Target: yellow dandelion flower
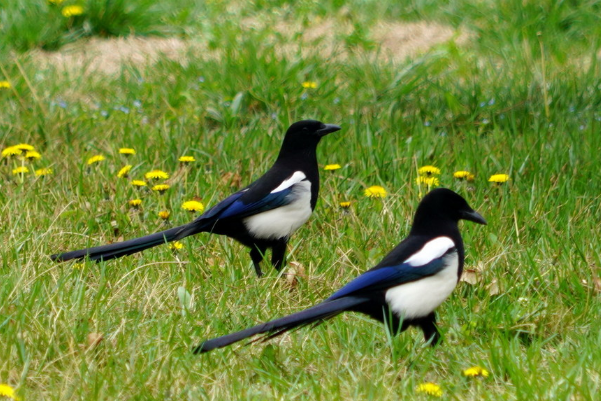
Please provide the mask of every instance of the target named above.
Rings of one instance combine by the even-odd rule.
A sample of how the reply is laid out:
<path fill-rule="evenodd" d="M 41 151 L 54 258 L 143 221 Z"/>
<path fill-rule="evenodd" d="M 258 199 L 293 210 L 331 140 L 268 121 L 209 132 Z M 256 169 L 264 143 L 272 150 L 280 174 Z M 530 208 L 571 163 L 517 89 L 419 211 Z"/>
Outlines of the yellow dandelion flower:
<path fill-rule="evenodd" d="M 351 206 L 351 202 L 349 201 L 342 201 L 344 202 L 340 202 L 339 205 L 341 208 L 345 208 L 345 209 L 350 207 Z"/>
<path fill-rule="evenodd" d="M 11 87 L 11 86 L 10 82 L 6 80 L 2 80 L 1 82 L 0 80 L 0 89 L 10 89 Z"/>
<path fill-rule="evenodd" d="M 11 146 L 4 149 L 3 149 L 2 153 L 2 157 L 8 157 L 20 155 L 23 151 L 17 147 L 15 146 Z"/>
<path fill-rule="evenodd" d="M 40 176 L 52 175 L 53 174 L 53 170 L 50 168 L 43 168 L 35 170 L 35 175 L 39 177 Z"/>
<path fill-rule="evenodd" d="M 441 173 L 440 169 L 434 166 L 428 165 L 429 166 L 424 166 L 418 169 L 418 174 L 427 176 L 436 175 L 440 175 Z"/>
<path fill-rule="evenodd" d="M 165 172 L 160 170 L 153 170 L 145 174 L 145 178 L 150 180 L 153 179 L 168 179 L 169 177 L 168 173 Z"/>
<path fill-rule="evenodd" d="M 387 196 L 387 192 L 386 191 L 382 186 L 379 186 L 375 185 L 377 186 L 372 186 L 364 190 L 364 195 L 370 198 L 383 198 Z"/>
<path fill-rule="evenodd" d="M 336 170 L 341 168 L 341 165 L 337 164 L 329 164 L 324 167 L 324 170 L 328 171 L 331 170 Z"/>
<path fill-rule="evenodd" d="M 489 372 L 485 369 L 482 367 L 478 366 L 474 366 L 463 371 L 463 375 L 467 377 L 475 377 L 479 376 L 483 377 L 487 377 L 489 376 Z"/>
<path fill-rule="evenodd" d="M 12 174 L 14 175 L 25 174 L 30 172 L 29 168 L 25 166 L 21 166 L 12 170 Z"/>
<path fill-rule="evenodd" d="M 417 392 L 437 397 L 441 397 L 443 394 L 442 390 L 440 386 L 434 383 L 428 382 L 420 384 L 419 384 L 416 389 Z"/>
<path fill-rule="evenodd" d="M 185 164 L 194 162 L 197 160 L 192 156 L 181 156 L 178 160 L 180 162 Z"/>
<path fill-rule="evenodd" d="M 117 174 L 118 178 L 123 178 L 128 177 L 130 170 L 131 172 L 132 166 L 133 165 L 126 165 L 122 168 L 121 168 Z"/>
<path fill-rule="evenodd" d="M 10 386 L 6 384 L 0 384 L 0 398 L 6 398 L 14 400 L 19 400 L 13 388 Z"/>
<path fill-rule="evenodd" d="M 36 149 L 31 145 L 23 143 L 19 144 L 14 146 L 23 151 L 32 151 Z"/>
<path fill-rule="evenodd" d="M 313 81 L 306 81 L 302 83 L 302 87 L 306 89 L 313 89 L 317 88 L 317 82 Z"/>
<path fill-rule="evenodd" d="M 72 6 L 67 6 L 62 9 L 61 12 L 63 16 L 67 18 L 81 15 L 84 13 L 84 9 L 82 6 L 78 5 L 70 5 Z"/>
<path fill-rule="evenodd" d="M 120 148 L 119 151 L 120 154 L 129 155 L 134 155 L 136 153 L 134 149 L 132 148 Z"/>
<path fill-rule="evenodd" d="M 135 208 L 139 207 L 142 203 L 142 200 L 140 199 L 131 199 L 133 200 L 129 200 L 128 203 L 129 205 Z"/>
<path fill-rule="evenodd" d="M 171 243 L 170 242 L 169 247 L 170 249 L 175 251 L 179 250 L 183 248 L 183 244 L 182 243 L 178 241 L 175 241 Z"/>
<path fill-rule="evenodd" d="M 26 152 L 25 157 L 26 159 L 31 161 L 33 160 L 37 160 L 41 159 L 41 155 L 39 152 L 32 150 Z"/>
<path fill-rule="evenodd" d="M 72 269 L 77 270 L 81 270 L 85 268 L 85 264 L 81 262 L 77 262 L 79 263 L 75 263 L 72 265 Z"/>
<path fill-rule="evenodd" d="M 152 188 L 152 190 L 158 192 L 162 194 L 163 193 L 168 189 L 170 188 L 170 185 L 166 184 L 157 184 L 159 185 L 154 185 Z"/>
<path fill-rule="evenodd" d="M 423 184 L 429 187 L 436 187 L 440 185 L 440 181 L 437 177 L 419 176 L 416 179 L 416 183 L 419 185 Z"/>
<path fill-rule="evenodd" d="M 473 181 L 475 177 L 476 176 L 468 171 L 457 171 L 453 173 L 454 178 L 461 180 Z"/>
<path fill-rule="evenodd" d="M 162 210 L 164 211 L 160 211 L 158 214 L 161 219 L 166 220 L 170 217 L 170 212 L 167 210 Z"/>
<path fill-rule="evenodd" d="M 192 200 L 193 201 L 187 201 L 182 204 L 182 208 L 185 210 L 193 212 L 202 212 L 204 209 L 204 205 L 200 202 Z"/>
<path fill-rule="evenodd" d="M 509 175 L 505 174 L 495 174 L 491 176 L 488 181 L 491 182 L 493 182 L 499 184 L 507 182 L 510 178 Z"/>
<path fill-rule="evenodd" d="M 106 159 L 103 155 L 97 155 L 92 157 L 87 160 L 87 164 L 90 165 L 103 161 Z"/>
<path fill-rule="evenodd" d="M 147 183 L 145 181 L 139 180 L 132 180 L 130 184 L 136 187 L 143 187 L 147 186 Z"/>

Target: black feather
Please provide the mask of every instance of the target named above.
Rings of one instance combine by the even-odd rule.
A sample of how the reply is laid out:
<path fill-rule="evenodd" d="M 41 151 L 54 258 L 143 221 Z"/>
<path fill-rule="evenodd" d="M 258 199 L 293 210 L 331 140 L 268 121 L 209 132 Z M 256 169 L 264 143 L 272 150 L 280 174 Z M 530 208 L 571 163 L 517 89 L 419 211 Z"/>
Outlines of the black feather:
<path fill-rule="evenodd" d="M 207 352 L 217 348 L 224 347 L 234 343 L 259 334 L 267 333 L 265 340 L 275 337 L 291 330 L 305 326 L 312 323 L 319 323 L 335 316 L 343 312 L 351 309 L 369 300 L 368 298 L 360 297 L 347 297 L 330 301 L 326 301 L 315 306 L 300 312 L 237 332 L 206 341 L 192 350 L 196 354 Z"/>

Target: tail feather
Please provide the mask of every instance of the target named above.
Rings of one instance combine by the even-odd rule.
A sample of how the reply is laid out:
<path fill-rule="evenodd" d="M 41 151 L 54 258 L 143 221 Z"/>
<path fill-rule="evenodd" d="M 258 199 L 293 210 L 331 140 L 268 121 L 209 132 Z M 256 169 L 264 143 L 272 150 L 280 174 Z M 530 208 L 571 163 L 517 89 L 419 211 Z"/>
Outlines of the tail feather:
<path fill-rule="evenodd" d="M 142 237 L 126 241 L 95 247 L 63 253 L 55 254 L 50 256 L 53 261 L 61 262 L 76 259 L 81 259 L 88 258 L 95 261 L 104 261 L 128 255 L 175 240 L 179 239 L 192 234 L 181 235 L 182 231 L 188 227 L 188 225 L 184 225 Z"/>
<path fill-rule="evenodd" d="M 267 333 L 265 336 L 256 340 L 267 340 L 280 335 L 288 331 L 314 323 L 318 324 L 324 321 L 365 302 L 368 298 L 355 297 L 349 296 L 330 301 L 326 301 L 315 306 L 300 312 L 237 332 L 213 339 L 207 340 L 193 349 L 193 353 L 198 354 L 207 352 L 217 348 L 221 348 L 256 335 Z"/>

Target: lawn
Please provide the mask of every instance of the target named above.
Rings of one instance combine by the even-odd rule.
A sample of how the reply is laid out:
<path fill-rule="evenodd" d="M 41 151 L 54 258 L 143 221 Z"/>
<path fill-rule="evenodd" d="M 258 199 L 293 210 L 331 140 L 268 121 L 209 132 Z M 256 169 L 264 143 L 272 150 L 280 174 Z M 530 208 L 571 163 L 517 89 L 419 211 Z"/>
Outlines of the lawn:
<path fill-rule="evenodd" d="M 61 4 L 28 1 L 0 6 L 0 149 L 29 143 L 42 157 L 3 156 L 0 162 L 0 277 L 0 382 L 12 386 L 21 400 L 344 399 L 362 400 L 433 399 L 438 397 L 417 391 L 426 381 L 440 385 L 442 399 L 478 400 L 593 399 L 601 389 L 601 183 L 598 176 L 601 145 L 601 1 L 498 1 L 486 0 L 342 1 L 170 2 L 88 0 Z M 421 332 L 413 329 L 392 338 L 379 323 L 348 312 L 315 328 L 306 328 L 264 343 L 233 346 L 196 357 L 189 350 L 204 339 L 219 336 L 309 307 L 376 263 L 408 233 L 415 208 L 429 187 L 417 184 L 418 168 L 429 165 L 440 168 L 439 185 L 456 190 L 488 220 L 488 225 L 460 224 L 466 248 L 466 274 L 451 297 L 437 311 L 444 343 L 435 349 L 424 344 Z M 259 177 L 274 162 L 285 130 L 293 122 L 307 117 L 343 127 L 320 143 L 321 194 L 314 215 L 290 240 L 287 269 L 280 275 L 264 263 L 265 277 L 257 280 L 246 248 L 227 238 L 202 234 L 183 240 L 181 250 L 162 246 L 114 261 L 54 264 L 50 254 L 132 238 L 188 222 L 199 214 L 182 209 L 182 203 L 195 199 L 207 208 Z M 365 188 L 379 184 L 388 192 L 384 198 L 365 197 Z M 476 365 L 488 370 L 488 377 L 466 377 L 462 372 Z M 63 6 L 83 4 L 83 15 L 63 16 Z M 146 180 L 145 174 L 157 168 L 169 174 L 168 179 Z M 464 169 L 474 174 L 474 181 L 457 180 L 452 173 Z M 508 174 L 506 183 L 488 182 L 493 174 Z M 151 189 L 157 183 L 170 185 L 163 193 Z M 132 186 L 132 180 L 145 180 L 147 187 Z M 180 163 L 180 156 L 193 156 L 194 162 Z M 134 148 L 135 154 L 121 154 L 120 148 Z"/>

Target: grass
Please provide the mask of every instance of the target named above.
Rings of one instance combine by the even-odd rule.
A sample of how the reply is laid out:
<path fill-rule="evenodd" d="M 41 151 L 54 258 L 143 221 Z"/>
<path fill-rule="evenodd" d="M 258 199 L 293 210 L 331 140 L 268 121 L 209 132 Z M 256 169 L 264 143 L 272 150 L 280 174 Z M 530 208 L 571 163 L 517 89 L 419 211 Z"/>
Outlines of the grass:
<path fill-rule="evenodd" d="M 0 51 L 13 50 L 23 51 L 36 48 L 52 51 L 83 38 L 94 36 L 109 37 L 134 35 L 159 35 L 176 32 L 168 30 L 165 1 L 159 5 L 147 0 L 84 0 L 80 1 L 64 0 L 55 0 L 44 2 L 26 0 L 19 5 L 7 1 L 0 12 L 4 40 L 0 47 Z M 179 9 L 175 9 L 169 14 L 178 15 Z"/>
<path fill-rule="evenodd" d="M 597 22 L 599 2 L 462 2 L 413 1 L 407 7 L 372 1 L 366 14 L 364 2 L 276 2 L 187 4 L 163 16 L 165 27 L 206 44 L 206 51 L 188 51 L 185 64 L 165 58 L 153 64 L 125 65 L 118 74 L 86 74 L 55 66 L 40 68 L 36 58 L 11 41 L 1 50 L 0 79 L 7 78 L 13 87 L 1 90 L 0 148 L 23 142 L 33 144 L 44 157 L 33 166 L 53 168 L 53 176 L 13 176 L 20 159 L 2 160 L 0 172 L 3 243 L 0 247 L 0 382 L 15 386 L 22 399 L 368 399 L 431 398 L 414 392 L 417 385 L 427 381 L 441 385 L 446 399 L 594 399 L 601 385 L 601 326 L 599 227 L 601 185 L 598 178 L 601 72 L 598 63 Z M 467 269 L 475 270 L 473 284 L 462 283 L 438 311 L 445 344 L 431 350 L 416 329 L 391 338 L 382 326 L 359 315 L 346 314 L 312 330 L 305 329 L 264 344 L 232 347 L 195 357 L 189 351 L 197 342 L 309 307 L 375 263 L 407 234 L 412 214 L 425 189 L 414 184 L 418 167 L 431 164 L 442 169 L 441 184 L 461 192 L 490 223 L 485 227 L 463 223 Z M 226 238 L 202 235 L 184 240 L 184 248 L 176 253 L 163 246 L 108 263 L 52 264 L 48 254 L 138 236 L 165 227 L 157 211 L 170 209 L 170 225 L 183 224 L 195 216 L 179 208 L 183 201 L 198 198 L 208 207 L 262 174 L 275 159 L 285 127 L 303 117 L 343 125 L 343 130 L 324 139 L 318 151 L 321 164 L 340 163 L 342 169 L 322 172 L 321 196 L 314 216 L 291 240 L 288 259 L 306 270 L 293 287 L 266 265 L 267 278 L 256 280 L 246 249 Z M 443 22 L 471 33 L 466 42 L 450 40 L 399 63 L 379 59 L 371 33 L 377 22 L 402 20 Z M 319 51 L 288 49 L 291 39 L 273 29 L 278 20 L 312 29 L 315 22 L 329 18 L 354 24 L 352 39 L 336 36 L 335 57 Z M 130 180 L 156 168 L 169 172 L 171 188 L 163 195 L 136 190 L 116 172 L 131 163 Z M 476 364 L 487 368 L 492 376 L 478 381 L 464 378 L 460 371 Z M 390 194 L 384 199 L 365 199 L 362 190 L 371 185 L 383 185 Z M 452 171 L 467 169 L 477 175 L 473 185 L 454 181 Z M 511 175 L 508 185 L 492 185 L 486 179 L 497 172 Z M 184 154 L 194 156 L 198 162 L 182 167 L 177 159 Z M 99 153 L 108 159 L 90 167 L 85 160 Z M 132 210 L 126 202 L 138 197 L 144 201 L 140 210 Z M 117 154 L 120 147 L 133 147 L 137 153 L 129 157 Z M 241 18 L 265 23 L 253 29 L 239 23 Z M 317 81 L 316 89 L 303 89 L 305 81 Z M 339 208 L 339 201 L 352 201 L 349 211 Z"/>

